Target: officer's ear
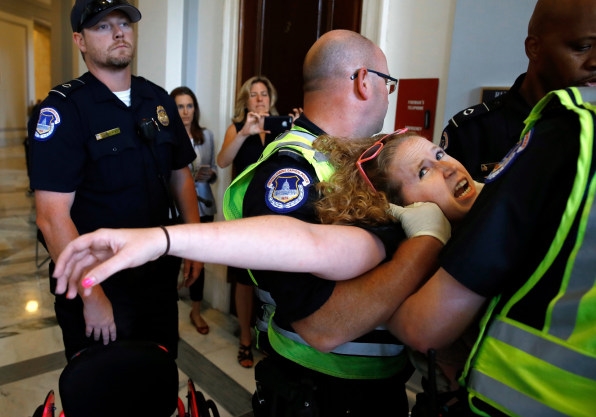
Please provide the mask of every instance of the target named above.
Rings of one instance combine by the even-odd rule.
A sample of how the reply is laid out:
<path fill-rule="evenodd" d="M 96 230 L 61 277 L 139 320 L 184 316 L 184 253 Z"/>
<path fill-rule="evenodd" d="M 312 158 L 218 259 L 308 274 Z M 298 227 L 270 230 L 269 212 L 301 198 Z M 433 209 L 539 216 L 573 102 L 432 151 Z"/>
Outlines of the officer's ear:
<path fill-rule="evenodd" d="M 365 67 L 359 69 L 350 77 L 354 82 L 354 93 L 359 96 L 366 100 L 372 95 L 372 86 L 370 74 Z"/>
<path fill-rule="evenodd" d="M 540 43 L 539 38 L 530 34 L 525 40 L 525 51 L 527 56 L 530 61 L 536 60 L 539 55 Z"/>
<path fill-rule="evenodd" d="M 86 51 L 86 46 L 85 39 L 82 33 L 77 32 L 73 32 L 73 41 L 78 48 L 81 52 L 81 53 L 85 53 Z"/>

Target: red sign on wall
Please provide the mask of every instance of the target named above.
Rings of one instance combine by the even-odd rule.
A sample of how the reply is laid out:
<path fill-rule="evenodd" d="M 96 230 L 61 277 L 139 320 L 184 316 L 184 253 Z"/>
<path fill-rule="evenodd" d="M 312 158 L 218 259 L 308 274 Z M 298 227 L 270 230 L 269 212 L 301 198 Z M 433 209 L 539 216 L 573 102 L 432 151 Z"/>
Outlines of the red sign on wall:
<path fill-rule="evenodd" d="M 428 78 L 426 79 L 399 79 L 398 86 L 398 92 L 395 125 L 395 130 L 405 127 L 432 141 L 433 138 L 439 78 Z"/>

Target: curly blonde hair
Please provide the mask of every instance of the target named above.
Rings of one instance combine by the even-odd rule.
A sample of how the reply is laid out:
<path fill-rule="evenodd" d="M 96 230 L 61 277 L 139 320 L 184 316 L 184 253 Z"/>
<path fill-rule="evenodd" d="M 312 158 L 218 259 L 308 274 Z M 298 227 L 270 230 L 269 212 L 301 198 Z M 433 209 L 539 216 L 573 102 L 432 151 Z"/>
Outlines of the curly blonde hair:
<path fill-rule="evenodd" d="M 325 135 L 319 137 L 312 143 L 314 148 L 328 155 L 329 161 L 336 170 L 328 181 L 322 181 L 315 186 L 322 197 L 314 204 L 320 220 L 323 224 L 336 224 L 351 225 L 355 224 L 374 225 L 387 224 L 395 220 L 388 211 L 390 203 L 401 204 L 401 184 L 389 180 L 389 173 L 390 165 L 397 148 L 409 137 L 418 136 L 416 133 L 409 131 L 404 133 L 387 135 L 381 134 L 370 137 L 353 139 L 342 138 Z M 361 165 L 376 190 L 375 192 L 362 176 L 356 165 L 357 160 L 366 150 L 383 137 L 383 148 L 377 157 Z"/>

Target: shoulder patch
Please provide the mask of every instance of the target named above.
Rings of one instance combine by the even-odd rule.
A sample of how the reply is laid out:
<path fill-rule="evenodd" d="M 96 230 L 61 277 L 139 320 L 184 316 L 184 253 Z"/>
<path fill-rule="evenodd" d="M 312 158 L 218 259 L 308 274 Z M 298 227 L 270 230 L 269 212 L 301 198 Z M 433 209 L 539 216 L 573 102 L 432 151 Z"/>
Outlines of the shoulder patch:
<path fill-rule="evenodd" d="M 472 106 L 466 109 L 461 111 L 454 116 L 449 120 L 449 124 L 455 127 L 459 127 L 463 123 L 464 123 L 468 120 L 472 119 L 487 113 L 501 106 L 502 102 L 503 95 L 495 99 Z"/>
<path fill-rule="evenodd" d="M 282 214 L 291 212 L 302 206 L 307 200 L 309 187 L 312 183 L 312 179 L 308 173 L 299 169 L 293 168 L 285 168 L 277 171 L 270 177 L 266 183 L 267 192 L 265 197 L 267 207 L 274 212 Z"/>
<path fill-rule="evenodd" d="M 489 183 L 497 179 L 500 175 L 506 171 L 517 158 L 520 153 L 526 148 L 530 141 L 534 131 L 534 129 L 530 129 L 524 136 L 508 153 L 494 168 L 491 172 L 486 178 L 484 182 Z"/>
<path fill-rule="evenodd" d="M 61 120 L 60 115 L 57 110 L 51 107 L 45 107 L 40 110 L 39 117 L 36 127 L 34 135 L 34 139 L 38 141 L 46 141 L 50 139 L 58 125 L 60 124 Z"/>
<path fill-rule="evenodd" d="M 50 93 L 61 95 L 62 97 L 66 98 L 68 94 L 72 93 L 73 91 L 86 84 L 82 80 L 78 79 L 74 79 L 66 83 L 56 86 L 50 90 Z"/>

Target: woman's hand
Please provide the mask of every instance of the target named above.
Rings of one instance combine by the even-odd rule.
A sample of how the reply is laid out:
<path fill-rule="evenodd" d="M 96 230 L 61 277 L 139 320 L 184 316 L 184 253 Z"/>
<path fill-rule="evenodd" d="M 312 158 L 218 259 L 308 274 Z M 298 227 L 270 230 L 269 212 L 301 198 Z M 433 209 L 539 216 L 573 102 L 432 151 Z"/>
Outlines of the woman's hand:
<path fill-rule="evenodd" d="M 248 112 L 246 116 L 246 120 L 244 125 L 238 133 L 244 136 L 248 136 L 264 132 L 264 118 L 270 114 L 268 113 L 264 113 L 260 114 L 255 112 Z"/>
<path fill-rule="evenodd" d="M 83 284 L 85 297 L 91 294 L 91 287 L 100 283 L 115 273 L 124 269 L 138 266 L 157 258 L 165 252 L 167 241 L 163 231 L 159 228 L 150 228 L 146 229 L 100 229 L 92 233 L 82 235 L 70 242 L 61 253 L 58 258 L 53 276 L 57 279 L 56 294 L 66 293 L 67 298 L 76 298 L 78 285 Z"/>

